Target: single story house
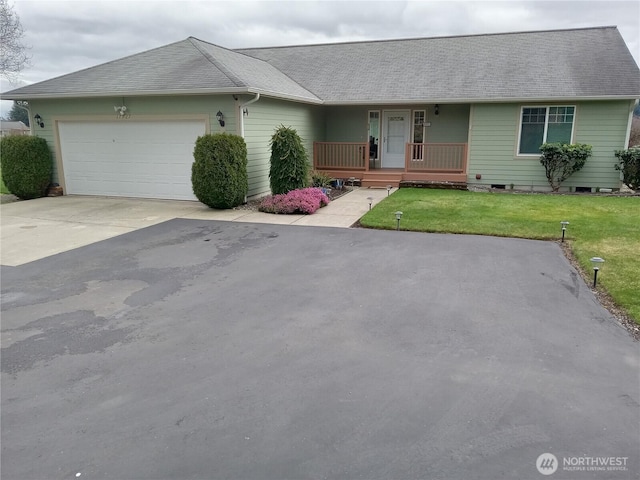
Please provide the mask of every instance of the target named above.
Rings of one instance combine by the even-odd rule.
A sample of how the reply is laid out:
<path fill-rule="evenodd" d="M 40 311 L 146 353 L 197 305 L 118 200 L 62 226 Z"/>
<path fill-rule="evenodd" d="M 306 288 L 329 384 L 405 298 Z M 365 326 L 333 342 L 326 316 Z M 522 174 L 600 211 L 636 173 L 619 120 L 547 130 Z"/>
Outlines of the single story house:
<path fill-rule="evenodd" d="M 46 138 L 55 156 L 54 181 L 63 186 L 65 193 L 179 199 L 194 199 L 189 179 L 195 138 L 208 132 L 228 132 L 244 136 L 248 149 L 249 196 L 269 193 L 269 140 L 275 128 L 282 124 L 297 129 L 316 167 L 338 178 L 356 177 L 365 185 L 397 184 L 402 181 L 444 181 L 542 190 L 549 189 L 539 158 L 539 146 L 545 142 L 587 143 L 593 146 L 593 155 L 583 169 L 564 183 L 564 189 L 620 188 L 620 173 L 614 169 L 616 149 L 627 148 L 633 109 L 640 95 L 640 72 L 616 26 L 590 28 L 231 50 L 192 38 L 7 92 L 2 98 L 28 101 L 36 135 Z"/>

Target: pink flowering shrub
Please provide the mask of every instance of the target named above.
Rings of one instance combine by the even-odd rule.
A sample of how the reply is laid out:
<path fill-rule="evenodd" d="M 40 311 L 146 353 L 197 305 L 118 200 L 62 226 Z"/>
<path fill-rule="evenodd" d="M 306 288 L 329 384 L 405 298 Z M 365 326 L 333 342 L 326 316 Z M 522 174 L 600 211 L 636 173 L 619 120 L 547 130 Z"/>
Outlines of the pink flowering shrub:
<path fill-rule="evenodd" d="M 265 197 L 258 207 L 260 211 L 268 213 L 283 214 L 292 214 L 297 213 L 308 214 L 312 214 L 320 208 L 327 205 L 330 201 L 326 194 L 322 192 L 322 189 L 310 187 L 306 188 L 293 190 L 285 194 L 281 194 Z"/>

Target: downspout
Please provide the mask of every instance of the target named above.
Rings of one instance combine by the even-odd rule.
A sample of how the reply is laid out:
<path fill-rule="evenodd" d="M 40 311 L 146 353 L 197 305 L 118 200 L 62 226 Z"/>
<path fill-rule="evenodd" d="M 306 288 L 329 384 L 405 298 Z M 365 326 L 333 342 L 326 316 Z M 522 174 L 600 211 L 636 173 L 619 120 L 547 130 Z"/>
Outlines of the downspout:
<path fill-rule="evenodd" d="M 33 135 L 34 133 L 33 124 L 33 120 L 31 116 L 31 112 L 28 106 L 23 105 L 16 101 L 14 101 L 14 104 L 18 107 L 26 111 L 28 115 L 29 121 L 30 135 L 34 136 Z M 28 105 L 28 101 L 27 104 Z"/>
<path fill-rule="evenodd" d="M 256 93 L 254 98 L 245 103 L 240 105 L 239 108 L 239 115 L 240 131 L 240 135 L 243 139 L 245 137 L 244 122 L 244 109 L 249 105 L 259 100 L 260 98 L 260 93 Z"/>

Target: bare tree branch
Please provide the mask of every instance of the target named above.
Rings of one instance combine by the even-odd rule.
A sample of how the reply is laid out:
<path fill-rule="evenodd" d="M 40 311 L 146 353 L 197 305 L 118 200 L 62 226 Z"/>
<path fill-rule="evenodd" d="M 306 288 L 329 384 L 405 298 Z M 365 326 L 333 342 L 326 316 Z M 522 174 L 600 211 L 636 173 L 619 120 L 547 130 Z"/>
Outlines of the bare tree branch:
<path fill-rule="evenodd" d="M 26 52 L 27 48 L 22 42 L 22 38 L 24 33 L 19 17 L 13 10 L 13 6 L 8 4 L 8 0 L 0 0 L 0 74 L 10 80 L 28 64 L 30 57 Z"/>

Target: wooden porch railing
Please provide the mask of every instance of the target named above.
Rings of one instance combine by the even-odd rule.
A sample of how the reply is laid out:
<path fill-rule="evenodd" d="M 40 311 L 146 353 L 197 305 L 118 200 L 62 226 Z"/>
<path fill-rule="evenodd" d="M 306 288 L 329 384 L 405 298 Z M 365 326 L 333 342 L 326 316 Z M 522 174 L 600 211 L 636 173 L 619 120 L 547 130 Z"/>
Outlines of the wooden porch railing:
<path fill-rule="evenodd" d="M 467 143 L 409 143 L 406 145 L 405 166 L 406 172 L 433 172 L 466 173 L 467 153 Z"/>
<path fill-rule="evenodd" d="M 313 161 L 314 169 L 337 169 L 360 170 L 364 171 L 368 170 L 369 148 L 368 143 L 334 142 L 314 142 L 313 147 Z"/>

